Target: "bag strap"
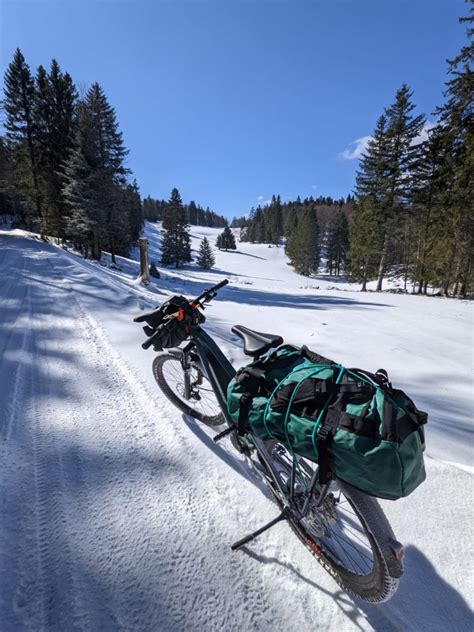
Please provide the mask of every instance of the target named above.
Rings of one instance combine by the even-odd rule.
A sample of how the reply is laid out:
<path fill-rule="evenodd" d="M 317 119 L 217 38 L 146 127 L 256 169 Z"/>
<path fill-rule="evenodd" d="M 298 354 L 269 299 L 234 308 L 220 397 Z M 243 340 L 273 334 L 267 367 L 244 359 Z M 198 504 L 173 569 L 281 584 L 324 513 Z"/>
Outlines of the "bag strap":
<path fill-rule="evenodd" d="M 382 435 L 384 439 L 400 443 L 404 441 L 410 434 L 420 429 L 422 425 L 426 424 L 428 416 L 426 412 L 418 410 L 411 400 L 407 397 L 410 407 L 410 411 L 406 407 L 402 407 L 393 402 L 389 391 L 385 396 L 383 407 L 382 428 Z M 394 388 L 392 392 L 402 393 L 406 397 L 402 391 L 395 391 Z M 403 415 L 398 415 L 399 412 Z"/>
<path fill-rule="evenodd" d="M 330 452 L 329 448 L 340 421 L 343 403 L 348 394 L 340 391 L 335 400 L 332 395 L 321 412 L 314 427 L 312 438 L 314 447 L 315 441 L 315 433 L 317 433 L 316 447 L 319 467 L 319 483 L 324 486 L 328 481 L 330 469 Z M 340 371 L 335 383 L 339 385 L 345 377 L 345 368 L 340 365 Z"/>
<path fill-rule="evenodd" d="M 253 398 L 263 390 L 265 383 L 265 371 L 253 365 L 245 368 L 237 373 L 235 380 L 242 385 L 245 390 L 240 399 L 239 406 L 238 429 L 239 436 L 243 436 L 247 430 L 248 424 L 248 412 Z"/>

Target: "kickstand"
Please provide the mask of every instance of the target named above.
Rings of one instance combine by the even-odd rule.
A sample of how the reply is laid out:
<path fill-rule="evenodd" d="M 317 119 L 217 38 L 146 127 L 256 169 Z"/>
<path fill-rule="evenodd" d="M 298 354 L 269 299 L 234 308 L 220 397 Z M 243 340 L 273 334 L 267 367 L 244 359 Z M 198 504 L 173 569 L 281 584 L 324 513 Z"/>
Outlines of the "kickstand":
<path fill-rule="evenodd" d="M 270 528 L 279 522 L 288 518 L 288 509 L 284 508 L 278 516 L 262 527 L 254 532 L 246 536 L 240 540 L 231 545 L 231 549 L 235 550 L 246 544 L 250 541 L 254 539 L 262 533 Z"/>

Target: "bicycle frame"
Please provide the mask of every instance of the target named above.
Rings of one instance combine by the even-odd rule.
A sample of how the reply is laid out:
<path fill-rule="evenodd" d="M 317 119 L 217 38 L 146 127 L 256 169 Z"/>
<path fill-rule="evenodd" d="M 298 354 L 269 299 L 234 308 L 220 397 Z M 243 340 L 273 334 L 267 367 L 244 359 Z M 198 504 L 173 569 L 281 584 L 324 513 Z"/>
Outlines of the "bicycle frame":
<path fill-rule="evenodd" d="M 227 389 L 231 379 L 236 376 L 236 371 L 211 337 L 199 325 L 191 328 L 189 344 L 182 349 L 183 357 L 183 368 L 185 372 L 190 371 L 189 353 L 193 349 L 197 352 L 206 376 L 212 387 L 229 428 L 234 428 L 235 426 L 227 411 Z M 263 461 L 274 483 L 279 490 L 285 510 L 289 510 L 300 519 L 308 512 L 310 500 L 316 488 L 318 467 L 316 468 L 307 491 L 307 496 L 302 510 L 297 509 L 294 499 L 296 480 L 296 463 L 293 459 L 289 488 L 283 487 L 282 480 L 262 439 L 252 434 L 252 441 L 259 455 Z M 325 485 L 322 490 L 317 502 L 317 506 L 321 505 L 330 485 Z"/>
<path fill-rule="evenodd" d="M 214 341 L 200 326 L 191 328 L 191 343 L 196 350 L 201 361 L 206 376 L 209 380 L 228 425 L 232 425 L 232 421 L 229 416 L 227 410 L 227 388 L 229 383 L 237 372 L 227 359 Z"/>

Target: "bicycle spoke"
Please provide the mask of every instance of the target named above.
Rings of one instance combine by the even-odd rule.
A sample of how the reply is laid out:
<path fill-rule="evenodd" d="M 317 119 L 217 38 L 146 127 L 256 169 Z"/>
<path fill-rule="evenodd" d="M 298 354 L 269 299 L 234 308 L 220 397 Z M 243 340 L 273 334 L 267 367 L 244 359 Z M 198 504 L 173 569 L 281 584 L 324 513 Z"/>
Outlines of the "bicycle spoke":
<path fill-rule="evenodd" d="M 199 376 L 195 368 L 192 369 L 190 374 L 191 394 L 189 398 L 185 398 L 185 376 L 179 359 L 171 359 L 163 364 L 163 374 L 166 381 L 169 386 L 178 397 L 186 404 L 204 416 L 215 417 L 219 416 L 221 411 L 212 388 L 208 384 L 202 383 L 206 379 L 202 376 Z"/>

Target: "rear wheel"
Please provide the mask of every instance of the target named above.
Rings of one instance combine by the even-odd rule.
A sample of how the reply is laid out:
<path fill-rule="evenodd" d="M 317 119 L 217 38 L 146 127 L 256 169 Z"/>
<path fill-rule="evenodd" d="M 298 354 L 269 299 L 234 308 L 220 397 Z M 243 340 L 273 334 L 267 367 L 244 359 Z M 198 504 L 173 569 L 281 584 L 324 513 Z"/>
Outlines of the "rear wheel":
<path fill-rule="evenodd" d="M 304 518 L 290 517 L 290 524 L 300 539 L 325 569 L 343 589 L 354 594 L 368 602 L 379 603 L 389 600 L 396 592 L 403 569 L 401 558 L 402 547 L 396 540 L 390 525 L 376 499 L 365 494 L 339 479 L 334 479 L 331 483 L 330 490 L 321 506 L 317 507 L 318 492 L 310 503 L 309 510 Z M 295 503 L 301 511 L 306 498 L 306 493 L 315 465 L 299 458 L 299 478 L 296 488 Z M 286 481 L 290 480 L 291 457 L 281 444 L 275 444 L 270 450 L 276 467 Z M 282 498 L 275 486 L 270 485 L 278 501 L 282 504 Z"/>
<path fill-rule="evenodd" d="M 211 385 L 200 369 L 192 364 L 188 376 L 184 373 L 180 358 L 170 354 L 161 354 L 156 357 L 153 363 L 153 374 L 158 385 L 167 398 L 182 412 L 197 419 L 208 426 L 217 426 L 223 423 L 224 419 L 218 402 Z"/>

